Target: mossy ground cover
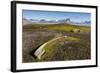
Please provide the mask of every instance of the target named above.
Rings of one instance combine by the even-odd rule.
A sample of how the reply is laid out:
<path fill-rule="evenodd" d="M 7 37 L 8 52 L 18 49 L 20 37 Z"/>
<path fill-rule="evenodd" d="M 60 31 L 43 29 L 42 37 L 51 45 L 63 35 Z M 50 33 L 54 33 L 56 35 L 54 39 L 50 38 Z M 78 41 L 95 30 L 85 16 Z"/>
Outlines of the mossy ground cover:
<path fill-rule="evenodd" d="M 43 24 L 39 25 L 41 24 L 34 24 L 32 25 L 23 26 L 24 29 L 28 30 L 37 29 L 41 29 L 54 30 L 66 31 L 70 31 L 74 29 L 79 29 L 85 32 L 90 31 L 90 27 L 86 26 L 80 26 L 76 25 L 62 24 L 57 24 L 59 25 L 55 24 L 50 25 L 48 24 L 49 25 Z"/>
<path fill-rule="evenodd" d="M 35 24 L 30 25 L 32 24 L 25 26 L 23 26 L 23 51 L 24 49 L 23 54 L 23 61 L 24 63 L 31 62 L 37 62 L 52 61 L 56 61 L 73 60 L 79 60 L 90 59 L 91 57 L 91 49 L 90 44 L 91 40 L 89 39 L 91 39 L 90 28 L 89 26 L 79 26 L 66 24 L 62 24 L 56 25 L 57 24 L 52 25 L 40 24 L 42 25 L 38 24 L 39 25 Z M 67 36 L 65 35 L 69 36 L 65 38 L 64 37 L 49 43 L 49 44 L 44 47 L 45 51 L 45 53 L 43 54 L 41 59 L 39 60 L 30 54 L 30 51 L 31 53 L 34 49 L 35 50 L 39 48 L 36 48 L 47 42 L 55 38 L 56 36 L 57 38 L 59 33 L 62 36 Z M 82 31 L 80 32 L 71 32 L 72 29 L 79 29 Z"/>

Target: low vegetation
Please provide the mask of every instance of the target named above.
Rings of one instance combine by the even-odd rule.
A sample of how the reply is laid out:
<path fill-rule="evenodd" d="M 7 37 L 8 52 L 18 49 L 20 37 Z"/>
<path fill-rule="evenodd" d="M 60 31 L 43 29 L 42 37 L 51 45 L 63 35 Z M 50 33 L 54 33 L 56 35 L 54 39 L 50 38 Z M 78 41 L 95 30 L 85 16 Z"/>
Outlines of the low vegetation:
<path fill-rule="evenodd" d="M 34 24 L 32 25 L 28 25 L 23 27 L 24 29 L 29 30 L 38 29 L 42 29 L 53 30 L 66 31 L 70 31 L 75 29 L 79 29 L 85 32 L 89 31 L 90 29 L 90 27 L 86 26 L 80 26 L 67 24 L 58 24 L 60 25 L 54 24 L 51 25 L 47 24 L 49 25 L 43 24 L 39 25 L 41 24 Z"/>
<path fill-rule="evenodd" d="M 57 61 L 72 60 L 79 60 L 90 59 L 91 57 L 91 51 L 90 38 L 91 40 L 90 34 L 91 36 L 90 31 L 90 26 L 80 26 L 65 24 L 61 24 L 57 25 L 57 24 L 52 25 L 40 24 L 42 25 L 38 24 L 29 24 L 31 25 L 27 25 L 23 26 L 23 61 L 24 63 L 31 62 L 53 61 Z M 58 40 L 53 41 L 49 43 L 44 47 L 45 51 L 45 52 L 42 56 L 40 60 L 38 59 L 34 56 L 34 52 L 42 45 L 47 42 L 55 38 L 60 37 L 63 36 L 69 36 L 64 38 L 61 38 Z M 70 30 L 80 29 L 79 30 L 81 31 L 79 32 L 73 32 Z"/>

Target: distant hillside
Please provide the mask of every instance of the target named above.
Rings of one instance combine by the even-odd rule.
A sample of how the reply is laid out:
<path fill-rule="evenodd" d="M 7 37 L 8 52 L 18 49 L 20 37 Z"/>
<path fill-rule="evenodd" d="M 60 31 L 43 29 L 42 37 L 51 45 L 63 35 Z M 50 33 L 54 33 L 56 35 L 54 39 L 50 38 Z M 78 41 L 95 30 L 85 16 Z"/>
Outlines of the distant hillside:
<path fill-rule="evenodd" d="M 25 18 L 24 17 L 22 21 L 23 25 L 26 25 L 31 24 L 33 23 L 29 20 Z"/>
<path fill-rule="evenodd" d="M 78 22 L 74 22 L 67 19 L 65 21 L 64 19 L 60 20 L 47 20 L 43 19 L 39 20 L 33 19 L 29 19 L 23 18 L 22 22 L 23 20 L 23 25 L 34 24 L 59 24 L 59 25 L 61 24 L 65 24 L 76 25 L 89 26 L 91 25 L 91 21 Z"/>

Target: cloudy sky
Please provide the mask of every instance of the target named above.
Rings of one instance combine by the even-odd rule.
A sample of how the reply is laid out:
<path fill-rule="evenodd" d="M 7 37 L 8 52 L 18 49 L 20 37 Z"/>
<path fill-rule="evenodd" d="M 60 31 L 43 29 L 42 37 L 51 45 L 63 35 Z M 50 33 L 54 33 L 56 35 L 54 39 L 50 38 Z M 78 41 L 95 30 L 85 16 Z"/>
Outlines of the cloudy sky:
<path fill-rule="evenodd" d="M 42 20 L 40 19 L 51 20 L 59 20 L 63 19 L 70 18 L 70 20 L 74 22 L 78 22 L 91 21 L 91 14 L 89 13 L 84 13 L 80 12 L 82 13 L 78 12 L 63 12 L 49 11 L 44 11 L 30 10 L 23 10 L 23 14 L 22 12 L 23 18 L 31 19 Z"/>

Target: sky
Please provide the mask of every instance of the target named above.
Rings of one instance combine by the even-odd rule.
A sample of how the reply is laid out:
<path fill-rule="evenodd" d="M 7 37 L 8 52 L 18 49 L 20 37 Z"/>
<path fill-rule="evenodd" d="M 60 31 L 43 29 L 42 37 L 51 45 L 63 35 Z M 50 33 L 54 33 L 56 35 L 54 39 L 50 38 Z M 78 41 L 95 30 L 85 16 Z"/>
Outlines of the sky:
<path fill-rule="evenodd" d="M 22 14 L 23 16 L 23 18 L 31 19 L 42 20 L 40 19 L 51 20 L 59 20 L 63 19 L 70 18 L 70 20 L 74 22 L 78 22 L 91 21 L 91 13 L 84 13 L 80 12 L 82 13 L 78 12 L 62 12 L 58 11 L 60 12 L 56 11 L 45 11 L 31 10 L 23 10 Z"/>

